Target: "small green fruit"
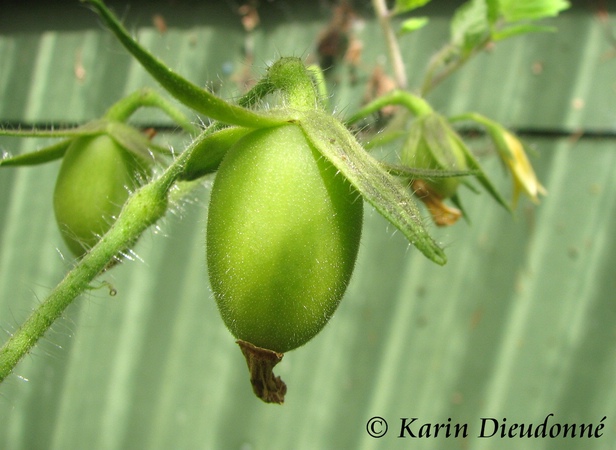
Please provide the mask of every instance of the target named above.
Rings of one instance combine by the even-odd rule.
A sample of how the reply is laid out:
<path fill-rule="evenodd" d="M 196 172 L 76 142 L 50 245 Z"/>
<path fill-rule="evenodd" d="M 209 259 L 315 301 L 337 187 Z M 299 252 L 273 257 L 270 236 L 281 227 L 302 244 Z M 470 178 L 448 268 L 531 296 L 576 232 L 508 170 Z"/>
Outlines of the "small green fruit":
<path fill-rule="evenodd" d="M 149 171 L 148 164 L 121 146 L 108 135 L 77 137 L 70 145 L 63 159 L 56 183 L 53 200 L 55 216 L 62 236 L 72 253 L 77 256 L 81 256 L 99 240 L 102 235 L 106 233 L 117 216 L 130 193 L 137 188 Z"/>
<path fill-rule="evenodd" d="M 265 349 L 283 353 L 302 345 L 315 336 L 326 324 L 339 304 L 351 277 L 358 250 L 361 232 L 363 204 L 361 198 L 344 177 L 308 142 L 301 129 L 294 124 L 251 132 L 231 148 L 221 164 L 212 190 L 207 229 L 207 259 L 211 285 L 224 322 L 237 338 Z"/>

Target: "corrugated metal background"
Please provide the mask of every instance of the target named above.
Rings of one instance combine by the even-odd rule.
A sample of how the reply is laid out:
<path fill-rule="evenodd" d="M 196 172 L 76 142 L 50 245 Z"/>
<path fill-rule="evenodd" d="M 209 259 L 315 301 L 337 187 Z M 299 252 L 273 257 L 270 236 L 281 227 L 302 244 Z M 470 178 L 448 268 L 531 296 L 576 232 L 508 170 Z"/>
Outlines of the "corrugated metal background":
<path fill-rule="evenodd" d="M 549 194 L 538 208 L 524 201 L 513 218 L 485 196 L 465 192 L 464 199 L 472 223 L 433 232 L 447 248 L 449 263 L 443 269 L 427 261 L 379 216 L 368 208 L 359 262 L 349 292 L 328 327 L 306 346 L 286 355 L 277 372 L 290 386 L 284 407 L 266 405 L 253 398 L 242 356 L 219 318 L 207 284 L 204 250 L 204 231 L 208 194 L 207 185 L 182 209 L 166 217 L 159 233 L 147 233 L 136 249 L 143 261 L 129 262 L 102 277 L 119 291 L 113 298 L 104 286 L 77 300 L 36 349 L 0 387 L 0 449 L 149 449 L 454 448 L 613 449 L 616 445 L 616 303 L 616 176 L 616 83 L 616 57 L 591 9 L 579 8 L 553 21 L 560 33 L 530 36 L 499 44 L 440 87 L 429 97 L 437 109 L 450 115 L 473 109 L 515 128 L 562 132 L 584 130 L 601 134 L 595 138 L 529 135 L 526 139 L 537 150 L 536 169 Z M 1 122 L 50 124 L 80 122 L 98 117 L 107 106 L 138 87 L 155 84 L 100 25 L 94 15 L 75 2 L 7 6 L 0 16 L 0 114 Z M 60 254 L 65 251 L 53 219 L 51 196 L 58 162 L 35 168 L 3 169 L 0 173 L 0 328 L 10 334 L 71 266 Z M 238 95 L 229 79 L 244 67 L 241 54 L 245 34 L 229 3 L 152 2 L 114 5 L 146 46 L 179 72 L 201 85 L 224 86 L 222 95 Z M 314 40 L 327 21 L 326 8 L 275 1 L 255 33 L 256 73 L 278 55 L 314 55 Z M 482 416 L 514 423 L 540 423 L 552 412 L 556 423 L 598 423 L 606 415 L 603 437 L 596 439 L 477 439 Z M 363 82 L 383 50 L 380 30 L 368 19 L 359 34 L 365 45 L 359 85 L 353 86 L 344 67 L 335 72 L 338 112 L 354 111 L 363 93 Z M 412 85 L 417 85 L 426 60 L 447 38 L 447 13 L 433 6 L 431 26 L 403 40 Z M 398 439 L 402 417 L 418 417 L 421 423 L 469 423 L 469 438 Z M 479 138 L 472 141 L 490 172 L 502 178 L 501 166 L 489 153 L 489 143 Z M 387 436 L 376 440 L 366 434 L 366 421 L 380 415 L 391 424 Z M 40 141 L 2 138 L 1 148 L 14 153 L 30 151 L 44 144 Z M 164 15 L 169 30 L 161 35 L 150 23 L 155 12 Z M 141 123 L 164 123 L 164 116 L 144 112 L 137 117 Z M 163 139 L 180 148 L 183 139 L 168 133 Z M 86 72 L 81 82 L 75 75 L 76 64 Z M 501 187 L 509 193 L 509 182 L 503 179 Z"/>

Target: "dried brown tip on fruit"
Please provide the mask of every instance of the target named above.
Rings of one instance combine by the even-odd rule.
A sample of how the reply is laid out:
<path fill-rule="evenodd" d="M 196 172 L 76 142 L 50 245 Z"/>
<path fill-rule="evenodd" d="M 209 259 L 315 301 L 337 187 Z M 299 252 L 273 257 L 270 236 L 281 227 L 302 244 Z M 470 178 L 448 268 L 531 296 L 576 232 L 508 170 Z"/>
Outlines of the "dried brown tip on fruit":
<path fill-rule="evenodd" d="M 273 374 L 273 368 L 283 359 L 283 354 L 266 349 L 258 347 L 248 342 L 241 340 L 236 340 L 246 360 L 250 374 L 250 379 L 255 395 L 266 403 L 271 403 L 282 404 L 287 390 L 286 384 L 278 377 Z"/>

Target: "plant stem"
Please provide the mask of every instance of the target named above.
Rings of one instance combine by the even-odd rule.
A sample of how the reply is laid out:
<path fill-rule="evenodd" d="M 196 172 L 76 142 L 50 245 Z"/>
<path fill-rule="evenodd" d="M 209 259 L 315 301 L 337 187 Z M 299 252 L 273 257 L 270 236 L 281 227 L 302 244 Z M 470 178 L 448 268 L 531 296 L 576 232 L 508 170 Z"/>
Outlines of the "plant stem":
<path fill-rule="evenodd" d="M 378 111 L 386 106 L 393 105 L 399 105 L 403 106 L 416 116 L 421 116 L 432 113 L 433 111 L 431 107 L 426 101 L 419 97 L 404 91 L 397 90 L 386 94 L 369 103 L 346 120 L 346 124 L 349 125 L 354 123 Z"/>
<path fill-rule="evenodd" d="M 474 56 L 486 48 L 491 41 L 490 35 L 476 45 L 472 50 L 468 51 L 464 54 L 456 54 L 457 50 L 455 46 L 451 44 L 446 45 L 431 59 L 424 78 L 420 92 L 422 96 L 425 96 L 448 77 L 463 66 Z M 456 58 L 449 62 L 447 60 L 454 54 Z"/>
<path fill-rule="evenodd" d="M 280 121 L 270 115 L 257 113 L 226 102 L 177 74 L 135 41 L 127 31 L 101 0 L 80 0 L 92 5 L 101 18 L 121 43 L 162 86 L 166 90 L 180 102 L 196 111 L 213 119 L 230 124 L 248 127 L 263 127 L 281 125 Z"/>
<path fill-rule="evenodd" d="M 93 121 L 81 126 L 71 128 L 59 129 L 46 129 L 42 130 L 34 128 L 30 130 L 14 129 L 4 129 L 0 130 L 0 136 L 23 137 L 61 138 L 63 137 L 70 138 L 85 136 L 91 136 L 103 133 L 102 121 Z"/>
<path fill-rule="evenodd" d="M 389 55 L 396 82 L 398 88 L 402 89 L 406 89 L 408 84 L 406 72 L 404 63 L 395 33 L 391 25 L 390 18 L 390 14 L 385 0 L 372 0 L 373 7 L 378 18 L 381 27 L 385 35 Z"/>
<path fill-rule="evenodd" d="M 321 106 L 319 102 L 319 95 L 315 81 L 311 74 L 300 59 L 295 57 L 282 57 L 277 61 L 268 69 L 267 80 L 273 88 L 282 92 L 285 97 L 286 105 L 291 108 L 301 110 L 309 110 L 317 108 Z"/>
<path fill-rule="evenodd" d="M 149 88 L 143 88 L 118 101 L 107 110 L 104 117 L 110 120 L 125 122 L 135 111 L 141 107 L 154 107 L 159 109 L 166 113 L 170 118 L 187 132 L 195 135 L 199 133 L 199 128 L 192 123 L 186 116 L 157 92 Z"/>
<path fill-rule="evenodd" d="M 181 173 L 194 148 L 192 143 L 161 176 L 138 190 L 128 199 L 116 221 L 111 228 L 101 239 L 77 264 L 53 290 L 0 349 L 0 383 L 10 374 L 18 363 L 33 347 L 78 295 L 84 292 L 88 287 L 90 282 L 121 252 L 132 245 L 145 230 L 165 214 L 168 202 L 167 198 L 170 188 Z"/>

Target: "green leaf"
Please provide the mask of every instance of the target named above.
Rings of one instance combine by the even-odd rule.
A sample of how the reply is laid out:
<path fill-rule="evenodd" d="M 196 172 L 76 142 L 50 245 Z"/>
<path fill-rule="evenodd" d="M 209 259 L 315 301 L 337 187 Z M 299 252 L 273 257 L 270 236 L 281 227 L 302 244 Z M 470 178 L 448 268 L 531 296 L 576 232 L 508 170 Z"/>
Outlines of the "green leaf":
<path fill-rule="evenodd" d="M 524 24 L 508 26 L 504 28 L 494 32 L 493 31 L 492 38 L 495 41 L 502 40 L 516 36 L 531 33 L 553 32 L 557 31 L 555 27 L 535 25 L 526 23 Z"/>
<path fill-rule="evenodd" d="M 408 34 L 422 28 L 428 24 L 429 20 L 427 17 L 418 17 L 416 18 L 411 18 L 406 20 L 401 24 L 399 32 L 400 35 Z"/>
<path fill-rule="evenodd" d="M 320 111 L 307 111 L 299 116 L 298 122 L 314 146 L 338 169 L 372 206 L 403 233 L 405 237 L 427 257 L 438 264 L 444 265 L 446 261 L 445 253 L 428 233 L 407 187 L 383 169 L 380 164 L 365 151 L 343 125 L 334 118 Z"/>
<path fill-rule="evenodd" d="M 400 14 L 408 12 L 423 6 L 432 0 L 396 0 L 394 8 L 392 12 L 394 14 Z"/>
<path fill-rule="evenodd" d="M 490 24 L 488 20 L 488 9 L 485 0 L 470 0 L 457 9 L 451 22 L 450 29 L 452 43 L 460 48 L 463 53 L 468 53 L 489 35 L 490 28 Z"/>
<path fill-rule="evenodd" d="M 500 0 L 500 12 L 506 21 L 513 22 L 524 20 L 536 20 L 548 17 L 552 17 L 557 15 L 562 11 L 570 7 L 569 2 L 564 0 Z"/>
<path fill-rule="evenodd" d="M 487 16 L 488 20 L 491 25 L 495 24 L 498 20 L 500 16 L 500 0 L 486 0 L 487 8 Z"/>
<path fill-rule="evenodd" d="M 134 154 L 146 160 L 152 160 L 153 152 L 164 155 L 170 156 L 171 152 L 165 148 L 152 143 L 144 134 L 137 129 L 131 126 L 121 122 L 109 121 L 106 127 L 106 132 L 120 145 Z"/>
<path fill-rule="evenodd" d="M 230 147 L 242 137 L 253 130 L 248 128 L 234 127 L 230 127 L 208 134 L 207 130 L 198 137 L 193 144 L 195 148 L 187 162 L 181 176 L 182 180 L 193 180 L 205 175 L 216 171 L 222 160 Z"/>

